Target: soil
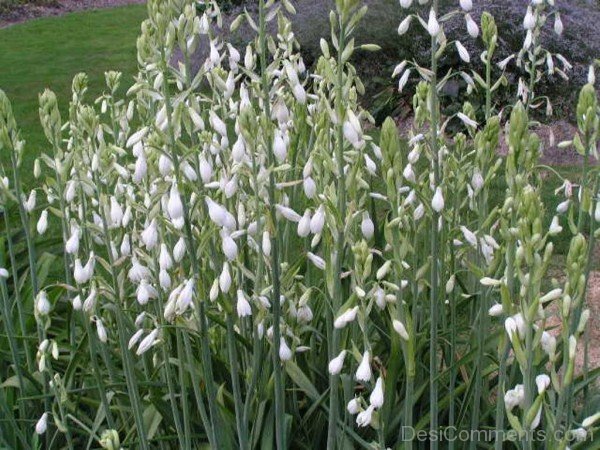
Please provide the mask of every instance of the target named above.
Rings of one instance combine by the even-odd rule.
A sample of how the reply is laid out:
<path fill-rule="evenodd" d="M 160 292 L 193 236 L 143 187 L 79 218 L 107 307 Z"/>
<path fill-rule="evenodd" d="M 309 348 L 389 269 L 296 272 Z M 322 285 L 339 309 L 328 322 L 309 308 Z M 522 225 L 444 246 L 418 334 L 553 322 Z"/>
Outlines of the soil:
<path fill-rule="evenodd" d="M 16 6 L 8 11 L 0 14 L 0 28 L 3 28 L 37 18 L 62 15 L 66 13 L 91 9 L 100 9 L 127 5 L 132 4 L 144 4 L 147 0 L 58 0 L 54 3 L 44 5 L 26 4 Z"/>

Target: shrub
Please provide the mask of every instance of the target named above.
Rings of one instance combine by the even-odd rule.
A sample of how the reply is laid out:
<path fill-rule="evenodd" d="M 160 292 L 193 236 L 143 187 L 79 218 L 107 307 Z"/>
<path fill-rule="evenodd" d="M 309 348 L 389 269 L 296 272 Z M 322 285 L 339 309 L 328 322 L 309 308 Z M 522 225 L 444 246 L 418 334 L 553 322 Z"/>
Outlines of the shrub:
<path fill-rule="evenodd" d="M 76 75 L 67 120 L 60 116 L 57 97 L 49 90 L 40 95 L 40 119 L 52 151 L 39 158 L 34 169 L 41 185 L 27 195 L 21 189 L 18 166 L 24 148 L 7 97 L 0 93 L 0 147 L 13 158 L 2 184 L 10 270 L 1 269 L 2 317 L 10 356 L 4 357 L 0 403 L 4 416 L 0 440 L 12 448 L 88 448 L 96 443 L 103 448 L 284 448 L 493 447 L 538 448 L 565 448 L 577 439 L 592 440 L 598 418 L 589 396 L 599 369 L 576 371 L 575 358 L 586 346 L 586 294 L 600 209 L 597 205 L 598 176 L 594 167 L 599 119 L 592 69 L 577 106 L 578 133 L 570 143 L 586 158 L 579 187 L 565 180 L 557 213 L 544 211 L 538 163 L 541 141 L 531 130 L 530 112 L 542 100 L 535 93 L 546 57 L 539 35 L 553 2 L 534 1 L 526 16 L 527 37 L 518 57 L 529 79 L 519 81 L 519 100 L 513 105 L 496 105 L 495 94 L 504 77 L 491 78 L 498 35 L 493 17 L 484 14 L 480 27 L 469 17 L 470 0 L 460 0 L 461 9 L 438 18 L 437 3 L 414 11 L 407 20 L 420 21 L 431 38 L 431 65 L 425 68 L 407 60 L 396 67 L 401 89 L 414 76 L 414 127 L 402 137 L 391 118 L 370 133 L 371 116 L 356 103 L 363 86 L 349 61 L 355 49 L 374 51 L 375 46 L 355 43 L 351 33 L 366 11 L 357 0 L 339 0 L 330 16 L 331 40 L 321 40 L 322 54 L 311 73 L 305 69 L 286 15 L 295 10 L 289 2 L 259 1 L 259 19 L 244 13 L 231 26 L 248 21 L 258 34 L 244 52 L 212 38 L 210 55 L 195 75 L 188 63 L 202 35 L 212 37 L 221 20 L 217 6 L 209 1 L 200 16 L 192 2 L 150 0 L 138 43 L 139 73 L 124 99 L 117 96 L 121 74 L 107 72 L 105 94 L 88 100 L 86 75 Z M 440 62 L 456 49 L 464 61 L 470 58 L 460 43 L 445 40 L 444 24 L 464 16 L 470 36 L 483 35 L 485 74 L 437 73 Z M 478 113 L 466 102 L 454 116 L 441 115 L 440 91 L 449 80 L 459 76 L 485 93 L 485 107 Z M 45 281 L 48 268 L 37 260 L 35 233 L 49 234 L 55 225 L 62 239 L 64 273 L 56 283 Z M 565 226 L 572 235 L 562 281 L 549 278 L 553 238 Z M 489 202 L 491 184 L 504 176 L 507 188 L 499 204 Z M 24 236 L 14 237 L 7 207 L 16 204 Z M 16 245 L 26 244 L 29 270 L 17 272 Z M 497 154 L 503 126 L 509 150 L 505 159 Z M 265 32 L 269 21 L 277 22 L 277 36 Z M 548 230 L 542 225 L 545 213 L 555 215 Z M 179 65 L 170 64 L 177 49 L 183 56 Z M 43 194 L 48 203 L 36 208 Z"/>

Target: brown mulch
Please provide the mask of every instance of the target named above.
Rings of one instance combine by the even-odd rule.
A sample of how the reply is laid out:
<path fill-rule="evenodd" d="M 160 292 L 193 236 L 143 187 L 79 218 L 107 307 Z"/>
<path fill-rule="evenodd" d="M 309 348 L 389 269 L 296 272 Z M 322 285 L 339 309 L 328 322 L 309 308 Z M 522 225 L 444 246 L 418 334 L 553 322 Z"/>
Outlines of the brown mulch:
<path fill-rule="evenodd" d="M 25 4 L 16 6 L 8 11 L 0 14 L 0 28 L 3 28 L 37 18 L 52 16 L 57 16 L 71 12 L 81 11 L 91 9 L 97 9 L 108 8 L 133 4 L 144 4 L 147 0 L 58 0 L 50 4 L 45 5 Z"/>

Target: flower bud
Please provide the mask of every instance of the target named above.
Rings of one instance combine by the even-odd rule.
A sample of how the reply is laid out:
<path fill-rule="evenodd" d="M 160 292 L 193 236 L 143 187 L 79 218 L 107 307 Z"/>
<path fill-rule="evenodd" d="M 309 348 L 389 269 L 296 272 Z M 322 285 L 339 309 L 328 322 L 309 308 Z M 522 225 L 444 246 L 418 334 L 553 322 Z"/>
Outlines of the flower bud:
<path fill-rule="evenodd" d="M 346 350 L 342 350 L 339 355 L 330 361 L 328 368 L 330 375 L 336 375 L 340 373 L 341 372 L 346 354 Z"/>
<path fill-rule="evenodd" d="M 382 377 L 378 377 L 375 387 L 370 396 L 369 401 L 372 406 L 377 409 L 383 406 L 384 400 L 383 380 Z"/>
<path fill-rule="evenodd" d="M 362 357 L 361 362 L 356 371 L 355 376 L 356 380 L 366 382 L 370 380 L 371 376 L 370 357 L 370 351 L 365 351 Z"/>

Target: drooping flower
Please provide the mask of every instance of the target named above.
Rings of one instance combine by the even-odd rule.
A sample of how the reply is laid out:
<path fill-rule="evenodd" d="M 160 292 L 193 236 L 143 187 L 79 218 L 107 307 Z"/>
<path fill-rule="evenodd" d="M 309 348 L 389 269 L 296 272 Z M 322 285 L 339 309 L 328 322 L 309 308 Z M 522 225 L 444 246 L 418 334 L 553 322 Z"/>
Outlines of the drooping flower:
<path fill-rule="evenodd" d="M 292 352 L 288 345 L 287 346 L 286 340 L 282 337 L 281 337 L 279 349 L 279 356 L 282 361 L 289 361 L 292 357 Z"/>
<path fill-rule="evenodd" d="M 48 211 L 44 209 L 41 214 L 36 226 L 38 234 L 43 235 L 46 231 L 48 227 Z"/>
<path fill-rule="evenodd" d="M 433 210 L 439 213 L 443 210 L 444 206 L 444 200 L 441 188 L 438 186 L 432 199 L 432 206 Z"/>
<path fill-rule="evenodd" d="M 363 214 L 363 218 L 361 224 L 361 231 L 365 239 L 369 240 L 373 237 L 374 233 L 374 224 L 370 217 L 369 213 L 368 212 L 364 212 Z"/>
<path fill-rule="evenodd" d="M 332 359 L 329 363 L 328 369 L 330 374 L 332 375 L 336 375 L 340 373 L 343 367 L 344 362 L 347 351 L 346 350 L 342 350 L 339 354 L 339 355 Z"/>
<path fill-rule="evenodd" d="M 435 10 L 431 9 L 429 13 L 429 18 L 427 24 L 427 30 L 429 34 L 433 37 L 434 37 L 438 35 L 440 31 L 440 27 Z"/>
<path fill-rule="evenodd" d="M 251 306 L 244 294 L 242 290 L 237 290 L 237 303 L 236 307 L 238 316 L 239 318 L 250 316 L 252 315 L 252 311 Z"/>
<path fill-rule="evenodd" d="M 47 429 L 48 412 L 44 412 L 38 421 L 36 422 L 35 429 L 36 434 L 41 435 L 45 433 Z"/>
<path fill-rule="evenodd" d="M 407 331 L 405 326 L 400 320 L 394 319 L 392 323 L 394 329 L 403 340 L 408 341 L 410 337 Z"/>
<path fill-rule="evenodd" d="M 477 38 L 479 35 L 479 27 L 470 15 L 471 14 L 466 14 L 465 17 L 466 24 L 468 33 L 473 39 Z"/>
<path fill-rule="evenodd" d="M 364 427 L 368 426 L 371 422 L 372 420 L 372 416 L 375 409 L 374 405 L 370 405 L 366 410 L 359 413 L 357 417 L 356 422 L 359 427 Z"/>
<path fill-rule="evenodd" d="M 371 378 L 370 355 L 370 351 L 365 351 L 362 357 L 361 363 L 359 365 L 355 374 L 356 381 L 368 382 Z"/>
<path fill-rule="evenodd" d="M 463 11 L 467 12 L 471 11 L 472 7 L 473 7 L 472 0 L 460 0 L 460 7 L 461 7 Z"/>
<path fill-rule="evenodd" d="M 146 352 L 148 350 L 154 345 L 158 342 L 157 341 L 158 329 L 155 329 L 147 335 L 140 343 L 136 352 L 136 355 L 139 356 Z"/>
<path fill-rule="evenodd" d="M 173 183 L 170 190 L 169 198 L 167 204 L 167 211 L 173 225 L 177 229 L 183 228 L 184 223 L 183 210 L 183 206 L 178 189 L 176 183 Z"/>
<path fill-rule="evenodd" d="M 397 31 L 399 35 L 403 35 L 409 30 L 411 22 L 412 22 L 412 16 L 408 16 L 404 19 L 403 19 L 398 28 Z"/>
<path fill-rule="evenodd" d="M 470 56 L 467 50 L 464 46 L 460 41 L 455 41 L 455 45 L 457 49 L 460 58 L 466 63 L 470 63 Z"/>
<path fill-rule="evenodd" d="M 377 409 L 383 406 L 384 400 L 383 379 L 380 375 L 377 379 L 374 390 L 372 392 L 369 398 L 370 405 Z"/>

